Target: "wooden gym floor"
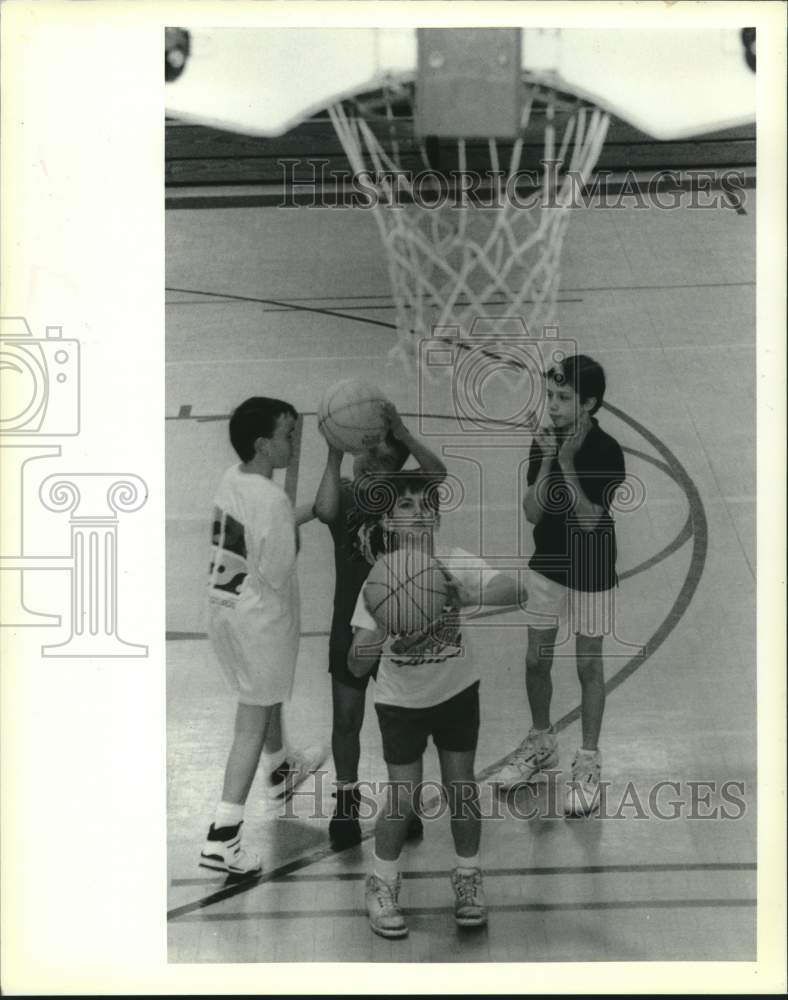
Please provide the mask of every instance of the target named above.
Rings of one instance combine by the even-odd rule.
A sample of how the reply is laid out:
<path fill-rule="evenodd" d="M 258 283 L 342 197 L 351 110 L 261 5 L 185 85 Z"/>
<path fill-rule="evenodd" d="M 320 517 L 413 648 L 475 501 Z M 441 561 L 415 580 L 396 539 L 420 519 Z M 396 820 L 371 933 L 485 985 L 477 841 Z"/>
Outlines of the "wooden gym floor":
<path fill-rule="evenodd" d="M 444 542 L 483 549 L 490 560 L 511 553 L 522 528 L 512 467 L 526 454 L 522 439 L 493 440 L 474 452 L 452 418 L 448 395 L 429 396 L 430 418 L 421 426 L 418 386 L 397 363 L 387 364 L 394 313 L 375 223 L 369 212 L 262 207 L 171 210 L 167 213 L 167 493 L 169 856 L 169 957 L 172 962 L 348 961 L 521 962 L 751 960 L 755 958 L 756 802 L 755 657 L 755 190 L 740 209 L 576 208 L 564 250 L 559 333 L 604 363 L 608 377 L 607 405 L 599 420 L 625 447 L 628 470 L 645 488 L 645 502 L 618 516 L 621 586 L 617 595 L 616 634 L 606 644 L 609 693 L 601 746 L 610 787 L 606 818 L 569 822 L 549 814 L 527 820 L 528 792 L 485 823 L 482 848 L 491 918 L 485 931 L 460 934 L 453 923 L 448 873 L 453 855 L 446 816 L 427 821 L 424 840 L 405 849 L 402 902 L 410 915 L 410 938 L 388 943 L 368 931 L 362 891 L 373 841 L 336 855 L 326 848 L 333 768 L 296 798 L 288 818 L 270 813 L 257 783 L 250 796 L 246 836 L 263 850 L 266 872 L 258 882 L 230 886 L 196 866 L 219 790 L 233 713 L 204 635 L 203 610 L 212 490 L 232 455 L 227 442 L 227 413 L 249 394 L 272 394 L 291 400 L 305 417 L 297 483 L 299 503 L 314 497 L 326 454 L 313 417 L 322 390 L 335 379 L 355 375 L 373 378 L 396 403 L 412 430 L 430 432 L 466 489 L 466 501 L 441 525 Z M 334 572 L 328 531 L 316 521 L 302 529 L 303 631 L 294 697 L 286 721 L 293 743 L 330 741 L 330 695 L 326 650 Z M 488 618 L 479 638 L 483 669 L 479 772 L 512 750 L 530 725 L 524 690 L 524 620 L 512 614 Z M 561 766 L 567 768 L 579 740 L 578 687 L 570 656 L 554 665 L 554 717 L 560 730 Z M 373 782 L 385 776 L 370 693 L 362 738 L 362 778 Z M 426 777 L 437 777 L 434 751 L 428 750 Z"/>

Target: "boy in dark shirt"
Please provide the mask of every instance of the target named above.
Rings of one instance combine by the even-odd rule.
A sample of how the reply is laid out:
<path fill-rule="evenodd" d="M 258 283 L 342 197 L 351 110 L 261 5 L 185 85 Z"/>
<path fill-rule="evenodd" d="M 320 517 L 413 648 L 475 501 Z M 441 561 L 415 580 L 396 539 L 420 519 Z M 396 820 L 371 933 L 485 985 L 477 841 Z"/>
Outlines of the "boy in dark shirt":
<path fill-rule="evenodd" d="M 623 453 L 618 443 L 600 427 L 594 415 L 602 404 L 606 381 L 602 366 L 586 355 L 570 356 L 547 372 L 547 411 L 552 425 L 538 430 L 530 450 L 524 510 L 528 521 L 534 525 L 534 550 L 528 572 L 528 611 L 544 618 L 545 624 L 530 626 L 526 662 L 526 688 L 533 724 L 525 740 L 490 780 L 506 790 L 528 783 L 539 772 L 558 765 L 557 745 L 550 721 L 551 675 L 558 618 L 568 614 L 571 631 L 575 634 L 577 669 L 581 687 L 582 744 L 573 761 L 564 810 L 570 816 L 592 812 L 598 805 L 602 758 L 598 746 L 605 701 L 602 649 L 604 632 L 610 631 L 610 590 L 617 585 L 615 528 L 609 507 L 614 493 L 625 477 Z"/>
<path fill-rule="evenodd" d="M 445 477 L 446 469 L 441 459 L 407 429 L 394 405 L 388 401 L 385 408 L 389 431 L 381 443 L 354 458 L 352 481 L 339 475 L 344 453 L 329 445 L 327 462 L 314 505 L 315 515 L 330 528 L 334 544 L 335 568 L 335 592 L 329 646 L 329 669 L 332 679 L 332 750 L 336 774 L 336 808 L 329 825 L 329 838 L 334 849 L 341 850 L 360 842 L 358 771 L 360 755 L 360 733 L 364 717 L 366 692 L 370 674 L 356 677 L 348 670 L 348 658 L 353 636 L 350 622 L 362 587 L 373 564 L 382 551 L 383 539 L 379 516 L 380 496 L 366 494 L 367 487 L 378 473 L 398 473 L 411 455 L 420 469 L 440 481 Z M 417 838 L 421 829 L 420 820 L 415 816 L 410 835 Z"/>

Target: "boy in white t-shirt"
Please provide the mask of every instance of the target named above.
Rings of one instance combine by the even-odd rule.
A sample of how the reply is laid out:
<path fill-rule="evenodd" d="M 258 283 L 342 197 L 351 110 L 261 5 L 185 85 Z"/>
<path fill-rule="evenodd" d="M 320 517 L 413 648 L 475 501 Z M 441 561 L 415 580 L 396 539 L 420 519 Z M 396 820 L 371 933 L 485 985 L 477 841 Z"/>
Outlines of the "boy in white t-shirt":
<path fill-rule="evenodd" d="M 297 414 L 290 403 L 266 397 L 252 397 L 240 405 L 231 416 L 229 428 L 231 443 L 242 461 L 225 471 L 216 495 L 213 523 L 213 554 L 210 573 L 208 630 L 216 656 L 229 685 L 238 698 L 233 742 L 226 765 L 223 792 L 201 856 L 199 865 L 233 875 L 250 875 L 261 871 L 260 857 L 241 848 L 240 832 L 245 804 L 264 749 L 272 794 L 283 799 L 327 758 L 327 747 L 301 753 L 284 750 L 281 713 L 282 704 L 291 697 L 299 640 L 300 606 L 296 571 L 297 523 L 311 519 L 311 507 L 297 514 L 284 490 L 272 480 L 274 469 L 287 467 L 291 459 Z"/>
<path fill-rule="evenodd" d="M 455 894 L 455 919 L 460 926 L 482 926 L 487 920 L 479 854 L 481 821 L 474 766 L 479 724 L 479 665 L 472 648 L 473 626 L 461 629 L 458 607 L 523 603 L 527 593 L 513 580 L 489 568 L 481 559 L 456 548 L 446 556 L 436 556 L 448 578 L 452 610 L 421 634 L 393 638 L 373 618 L 362 589 L 351 623 L 356 631 L 348 660 L 350 671 L 361 677 L 379 663 L 374 696 L 389 777 L 389 794 L 376 825 L 374 868 L 366 881 L 366 904 L 372 930 L 388 939 L 408 935 L 407 925 L 398 900 L 401 879 L 398 862 L 413 814 L 414 795 L 423 777 L 422 757 L 430 735 L 438 751 L 442 780 L 449 803 L 456 858 L 451 878 Z M 381 519 L 390 550 L 413 548 L 433 555 L 434 534 L 438 521 L 436 481 L 423 473 L 398 473 L 386 477 L 391 506 Z"/>

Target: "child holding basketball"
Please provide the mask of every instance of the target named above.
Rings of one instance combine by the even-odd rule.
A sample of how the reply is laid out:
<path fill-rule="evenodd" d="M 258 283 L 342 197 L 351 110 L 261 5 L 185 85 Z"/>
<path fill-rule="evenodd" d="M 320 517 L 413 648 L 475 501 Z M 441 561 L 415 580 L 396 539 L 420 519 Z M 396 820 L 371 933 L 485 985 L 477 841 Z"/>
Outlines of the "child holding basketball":
<path fill-rule="evenodd" d="M 379 662 L 375 688 L 375 703 L 389 779 L 388 796 L 377 822 L 373 869 L 366 881 L 366 905 L 372 931 L 387 938 L 401 938 L 409 932 L 399 901 L 400 882 L 399 859 L 414 809 L 414 797 L 422 779 L 423 754 L 430 735 L 438 751 L 442 780 L 450 808 L 455 857 L 451 879 L 455 894 L 455 920 L 462 927 L 482 926 L 487 919 L 480 860 L 481 821 L 474 765 L 479 725 L 479 665 L 472 648 L 473 627 L 461 630 L 457 609 L 462 606 L 505 605 L 526 601 L 525 589 L 463 550 L 455 549 L 437 563 L 448 582 L 448 603 L 455 608 L 417 634 L 392 638 L 386 619 L 365 589 L 359 595 L 352 621 L 355 631 L 348 664 L 353 675 L 366 678 Z M 438 525 L 437 494 L 434 481 L 424 474 L 402 473 L 388 478 L 392 496 L 382 520 L 388 547 L 408 556 L 408 549 L 419 552 L 415 564 L 434 554 L 434 533 Z"/>
<path fill-rule="evenodd" d="M 543 616 L 547 624 L 530 627 L 526 659 L 526 688 L 533 726 L 521 745 L 490 781 L 507 790 L 528 783 L 539 772 L 558 765 L 557 744 L 550 720 L 551 674 L 558 619 L 568 615 L 571 632 L 575 635 L 576 664 L 581 687 L 582 744 L 573 760 L 564 811 L 568 816 L 592 813 L 598 802 L 602 760 L 598 745 L 605 702 L 602 652 L 604 631 L 609 630 L 611 588 L 617 586 L 615 529 L 610 510 L 612 496 L 625 477 L 623 453 L 618 443 L 600 427 L 594 415 L 602 404 L 606 383 L 603 367 L 586 355 L 569 356 L 546 373 L 547 411 L 552 425 L 537 432 L 530 450 L 524 512 L 534 527 L 535 550 L 529 564 L 529 611 Z"/>
<path fill-rule="evenodd" d="M 358 772 L 360 741 L 369 675 L 356 676 L 349 671 L 347 659 L 352 640 L 351 619 L 360 590 L 382 546 L 377 511 L 363 500 L 365 478 L 374 473 L 399 472 L 412 454 L 421 469 L 440 481 L 446 472 L 443 462 L 407 429 L 394 405 L 388 401 L 384 407 L 388 430 L 383 440 L 355 457 L 352 481 L 340 476 L 344 452 L 329 444 L 327 461 L 314 506 L 315 515 L 330 528 L 334 545 L 335 575 L 334 603 L 329 644 L 329 670 L 332 681 L 332 749 L 336 774 L 336 808 L 329 825 L 329 835 L 332 846 L 338 851 L 360 842 Z M 411 828 L 414 837 L 420 833 L 420 823 L 416 817 Z"/>
<path fill-rule="evenodd" d="M 311 510 L 295 513 L 286 492 L 272 479 L 274 469 L 287 467 L 291 459 L 297 412 L 288 402 L 265 397 L 251 397 L 233 412 L 229 426 L 230 440 L 241 461 L 226 471 L 216 494 L 213 527 L 213 544 L 209 596 L 209 638 L 230 687 L 238 699 L 233 743 L 226 763 L 223 791 L 199 861 L 202 866 L 237 876 L 260 872 L 260 857 L 241 848 L 240 832 L 246 802 L 263 750 L 265 754 L 269 784 L 275 797 L 285 797 L 325 760 L 326 751 L 319 748 L 304 753 L 286 752 L 283 745 L 281 708 L 291 695 L 299 640 L 299 593 L 296 573 L 297 523 L 311 519 Z"/>

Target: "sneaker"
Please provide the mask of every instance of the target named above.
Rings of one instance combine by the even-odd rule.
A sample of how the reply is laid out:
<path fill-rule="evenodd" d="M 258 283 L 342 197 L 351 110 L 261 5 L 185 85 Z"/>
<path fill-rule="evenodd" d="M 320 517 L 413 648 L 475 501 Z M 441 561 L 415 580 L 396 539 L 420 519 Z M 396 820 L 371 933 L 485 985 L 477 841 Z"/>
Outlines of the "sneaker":
<path fill-rule="evenodd" d="M 504 792 L 530 783 L 539 772 L 557 766 L 558 762 L 557 742 L 552 730 L 545 732 L 538 732 L 532 728 L 525 739 L 499 770 L 488 778 L 489 783 L 499 786 Z"/>
<path fill-rule="evenodd" d="M 482 884 L 482 874 L 479 868 L 467 869 L 454 868 L 451 879 L 455 894 L 455 919 L 458 925 L 464 927 L 475 927 L 484 925 L 487 921 L 487 910 L 486 901 Z"/>
<path fill-rule="evenodd" d="M 589 751 L 579 750 L 573 760 L 570 779 L 568 783 L 565 804 L 565 815 L 570 816 L 584 816 L 595 812 L 599 805 L 601 769 L 601 751 Z"/>
<path fill-rule="evenodd" d="M 271 795 L 274 801 L 286 801 L 291 798 L 296 788 L 301 784 L 324 763 L 328 756 L 328 748 L 324 746 L 316 746 L 300 751 L 289 752 L 285 762 L 272 773 L 269 778 L 269 783 L 271 787 Z"/>
<path fill-rule="evenodd" d="M 240 828 L 242 823 L 236 825 L 217 828 L 211 824 L 205 845 L 201 853 L 199 863 L 201 867 L 223 872 L 232 875 L 254 875 L 262 871 L 262 864 L 258 855 L 244 850 L 241 846 Z"/>
<path fill-rule="evenodd" d="M 335 812 L 329 824 L 329 838 L 332 849 L 336 851 L 340 851 L 360 843 L 362 838 L 362 834 L 358 816 L 360 797 L 358 785 L 347 787 L 338 787 L 334 795 L 337 801 Z"/>
<path fill-rule="evenodd" d="M 365 886 L 365 901 L 371 928 L 378 935 L 388 938 L 399 938 L 407 936 L 408 928 L 398 900 L 401 883 L 401 877 L 398 873 L 395 883 L 389 883 L 373 875 L 368 875 Z"/>

